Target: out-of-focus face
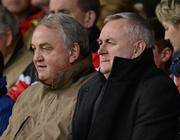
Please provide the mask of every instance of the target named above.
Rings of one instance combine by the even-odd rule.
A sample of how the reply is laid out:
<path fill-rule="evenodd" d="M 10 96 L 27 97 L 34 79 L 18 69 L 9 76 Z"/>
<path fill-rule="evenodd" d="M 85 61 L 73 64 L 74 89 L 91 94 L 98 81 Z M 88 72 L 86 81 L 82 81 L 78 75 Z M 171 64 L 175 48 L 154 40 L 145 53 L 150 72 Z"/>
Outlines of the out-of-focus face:
<path fill-rule="evenodd" d="M 162 21 L 162 23 L 165 29 L 165 38 L 166 40 L 170 40 L 171 43 L 174 48 L 175 52 L 177 50 L 180 50 L 180 24 L 178 25 L 174 25 L 171 23 L 166 21 Z"/>
<path fill-rule="evenodd" d="M 120 20 L 114 20 L 107 23 L 102 29 L 101 34 L 100 32 L 99 43 L 100 47 L 98 51 L 98 53 L 100 56 L 100 71 L 104 74 L 106 78 L 108 77 L 112 68 L 113 60 L 115 56 L 121 57 L 124 58 L 128 58 L 132 59 L 134 54 L 134 49 L 133 45 L 130 41 L 127 32 L 127 21 L 123 19 L 118 19 Z"/>
<path fill-rule="evenodd" d="M 67 14 L 68 14 L 74 18 L 78 21 L 83 25 L 85 26 L 85 15 L 86 13 L 82 11 L 81 10 L 78 5 L 77 2 L 79 0 L 50 0 L 49 8 L 50 12 L 61 12 Z"/>
<path fill-rule="evenodd" d="M 2 4 L 12 13 L 15 14 L 13 13 L 17 14 L 15 13 L 21 13 L 28 9 L 28 8 L 30 5 L 30 0 L 2 0 Z"/>
<path fill-rule="evenodd" d="M 57 82 L 64 71 L 67 70 L 70 65 L 69 58 L 69 53 L 64 43 L 63 33 L 58 32 L 58 30 L 56 29 L 52 29 L 45 27 L 47 26 L 39 25 L 35 30 L 32 37 L 32 47 L 34 51 L 33 61 L 37 70 L 38 74 L 38 78 L 45 83 L 49 85 L 52 85 Z"/>
<path fill-rule="evenodd" d="M 49 0 L 31 0 L 31 4 L 35 6 L 47 5 L 49 2 Z"/>

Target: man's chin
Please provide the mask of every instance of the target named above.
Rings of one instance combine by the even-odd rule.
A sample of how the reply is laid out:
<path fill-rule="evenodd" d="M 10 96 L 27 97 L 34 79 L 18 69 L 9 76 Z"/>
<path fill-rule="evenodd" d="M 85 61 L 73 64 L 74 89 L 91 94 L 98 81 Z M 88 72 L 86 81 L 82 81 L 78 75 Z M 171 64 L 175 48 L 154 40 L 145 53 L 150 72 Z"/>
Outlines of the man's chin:
<path fill-rule="evenodd" d="M 100 72 L 104 75 L 109 75 L 110 74 L 110 70 L 109 69 L 101 68 L 100 67 Z"/>
<path fill-rule="evenodd" d="M 39 77 L 38 80 L 39 81 L 44 84 L 50 86 L 52 86 L 53 83 L 51 82 L 49 82 L 49 80 L 42 78 Z"/>
<path fill-rule="evenodd" d="M 38 74 L 37 77 L 39 81 L 43 81 L 42 82 L 47 80 L 47 78 L 43 75 Z"/>

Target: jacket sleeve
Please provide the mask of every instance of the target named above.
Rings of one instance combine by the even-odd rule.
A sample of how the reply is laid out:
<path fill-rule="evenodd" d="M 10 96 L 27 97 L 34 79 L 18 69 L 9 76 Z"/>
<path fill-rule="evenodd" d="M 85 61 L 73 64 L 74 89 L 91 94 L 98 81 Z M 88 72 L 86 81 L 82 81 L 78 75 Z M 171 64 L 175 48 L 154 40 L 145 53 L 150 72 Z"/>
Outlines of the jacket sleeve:
<path fill-rule="evenodd" d="M 170 80 L 165 79 L 164 77 L 160 78 L 158 77 L 157 79 L 153 78 L 153 79 L 145 83 L 140 87 L 142 95 L 139 100 L 137 114 L 132 136 L 131 140 L 162 140 L 173 140 L 176 134 L 176 128 L 179 115 L 180 111 L 180 99 L 179 94 L 173 82 Z"/>

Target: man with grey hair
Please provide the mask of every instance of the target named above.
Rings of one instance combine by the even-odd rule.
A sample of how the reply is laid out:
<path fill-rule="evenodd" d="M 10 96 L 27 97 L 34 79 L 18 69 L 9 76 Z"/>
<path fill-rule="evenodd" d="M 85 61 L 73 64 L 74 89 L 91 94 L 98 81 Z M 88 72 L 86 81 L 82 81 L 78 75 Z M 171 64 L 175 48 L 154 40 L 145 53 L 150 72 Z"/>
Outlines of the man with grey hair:
<path fill-rule="evenodd" d="M 32 140 L 38 139 L 39 140 L 67 140 L 68 135 L 71 131 L 71 122 L 78 91 L 82 84 L 84 84 L 89 78 L 93 76 L 93 67 L 91 62 L 90 51 L 88 40 L 88 35 L 86 31 L 83 26 L 74 19 L 64 14 L 50 14 L 42 19 L 42 20 L 35 30 L 32 37 L 32 42 L 31 44 L 34 51 L 33 61 L 37 70 L 37 74 L 40 82 L 28 88 L 20 95 L 13 108 L 13 112 L 8 126 L 6 130 L 0 139 L 5 140 L 15 139 Z"/>
<path fill-rule="evenodd" d="M 134 13 L 124 12 L 126 13 L 120 13 L 110 16 L 105 19 L 105 24 L 98 39 L 100 47 L 98 51 L 100 58 L 100 72 L 97 72 L 97 75 L 90 80 L 84 85 L 80 89 L 72 124 L 72 140 L 174 140 L 176 130 L 176 126 L 180 112 L 180 97 L 176 87 L 171 79 L 163 72 L 156 68 L 153 59 L 152 47 L 154 43 L 153 34 L 146 20 Z"/>

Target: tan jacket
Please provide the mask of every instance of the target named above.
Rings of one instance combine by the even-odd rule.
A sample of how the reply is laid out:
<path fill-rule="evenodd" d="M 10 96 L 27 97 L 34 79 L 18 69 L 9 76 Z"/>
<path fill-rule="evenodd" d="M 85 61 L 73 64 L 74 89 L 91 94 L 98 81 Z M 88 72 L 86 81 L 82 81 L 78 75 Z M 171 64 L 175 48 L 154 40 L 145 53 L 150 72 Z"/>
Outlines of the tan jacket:
<path fill-rule="evenodd" d="M 39 83 L 28 88 L 18 99 L 13 109 L 13 113 L 10 119 L 9 126 L 0 139 L 1 140 L 66 140 L 68 136 L 71 131 L 71 123 L 77 96 L 78 91 L 82 84 L 83 84 L 95 74 L 90 72 L 91 67 L 92 69 L 92 65 L 88 64 L 86 59 L 85 61 L 79 63 L 72 67 L 64 73 L 63 77 L 57 87 L 49 87 L 41 83 Z"/>

